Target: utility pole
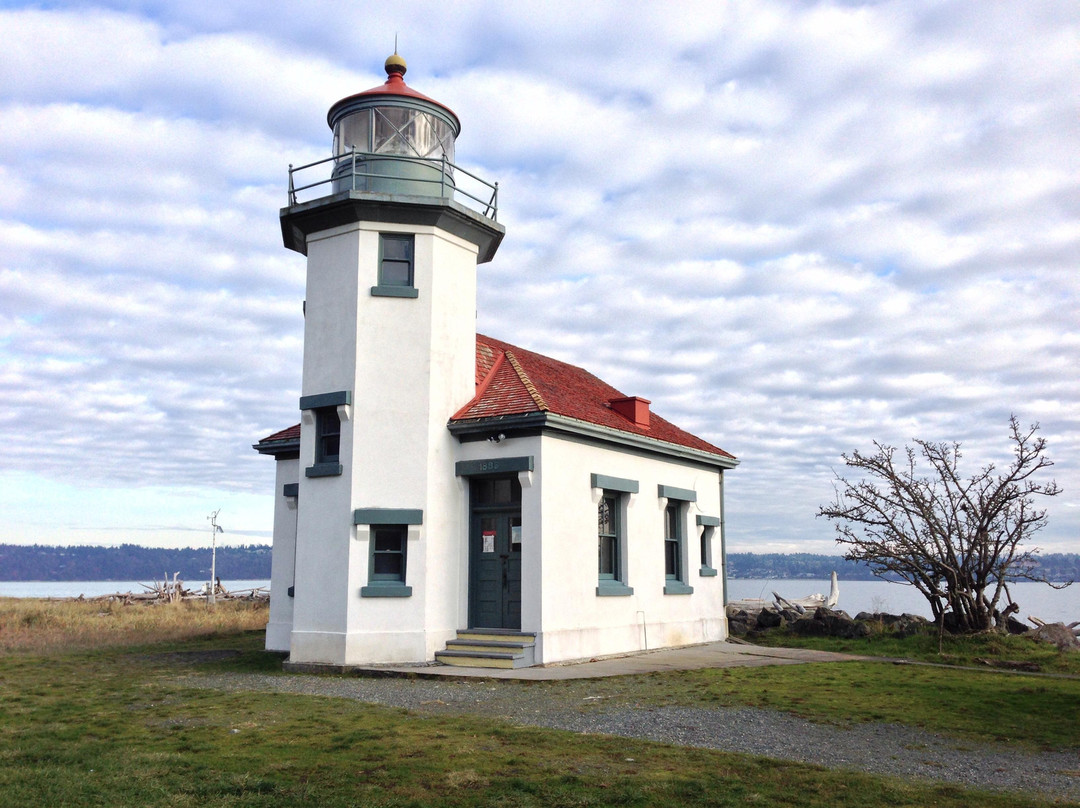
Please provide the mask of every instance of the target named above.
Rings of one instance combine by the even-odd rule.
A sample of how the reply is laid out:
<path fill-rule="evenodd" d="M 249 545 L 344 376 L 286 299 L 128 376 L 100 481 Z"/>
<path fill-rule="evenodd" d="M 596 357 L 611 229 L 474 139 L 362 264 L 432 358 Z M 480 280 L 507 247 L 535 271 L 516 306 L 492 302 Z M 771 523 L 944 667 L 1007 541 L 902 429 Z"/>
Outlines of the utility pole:
<path fill-rule="evenodd" d="M 222 527 L 217 524 L 217 517 L 220 512 L 220 508 L 207 517 L 211 523 L 212 541 L 212 553 L 211 578 L 207 601 L 210 606 L 216 605 L 216 537 L 218 533 L 224 533 Z"/>

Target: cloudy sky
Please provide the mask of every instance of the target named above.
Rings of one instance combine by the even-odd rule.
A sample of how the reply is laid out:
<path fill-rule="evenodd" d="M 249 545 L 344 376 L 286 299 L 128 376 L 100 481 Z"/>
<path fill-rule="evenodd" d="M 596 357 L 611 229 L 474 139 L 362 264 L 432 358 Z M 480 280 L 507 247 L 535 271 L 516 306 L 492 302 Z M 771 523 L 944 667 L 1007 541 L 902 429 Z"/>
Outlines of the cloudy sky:
<path fill-rule="evenodd" d="M 411 86 L 455 109 L 463 123 L 457 161 L 500 184 L 500 218 L 508 233 L 496 259 L 479 270 L 478 328 L 483 332 L 588 368 L 629 395 L 651 398 L 654 411 L 736 454 L 743 462 L 728 480 L 729 550 L 836 552 L 831 525 L 815 516 L 847 451 L 918 438 L 962 441 L 970 467 L 1008 460 L 1008 415 L 1041 424 L 1064 494 L 1049 503 L 1050 524 L 1037 543 L 1049 551 L 1080 551 L 1080 65 L 1080 5 L 1063 2 L 728 3 L 530 2 L 126 2 L 0 3 L 0 542 L 189 545 L 208 542 L 206 515 L 219 508 L 229 542 L 269 542 L 274 462 L 251 451 L 253 441 L 298 421 L 304 258 L 282 247 L 277 210 L 286 203 L 287 167 L 329 155 L 325 112 L 337 99 L 380 83 L 396 32 Z"/>

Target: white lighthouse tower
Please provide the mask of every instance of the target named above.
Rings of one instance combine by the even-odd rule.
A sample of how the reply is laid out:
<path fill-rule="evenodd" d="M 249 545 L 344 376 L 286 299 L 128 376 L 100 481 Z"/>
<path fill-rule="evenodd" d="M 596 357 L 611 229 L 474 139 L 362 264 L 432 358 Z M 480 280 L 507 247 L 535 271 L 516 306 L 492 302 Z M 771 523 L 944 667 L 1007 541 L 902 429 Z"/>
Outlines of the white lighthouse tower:
<path fill-rule="evenodd" d="M 307 256 L 304 350 L 297 480 L 283 486 L 294 497 L 295 539 L 290 597 L 276 597 L 267 636 L 267 646 L 289 651 L 291 663 L 349 664 L 429 660 L 467 619 L 460 590 L 466 578 L 468 501 L 454 469 L 454 439 L 447 427 L 448 416 L 474 395 L 476 374 L 476 267 L 492 258 L 505 231 L 496 221 L 495 188 L 454 166 L 454 142 L 461 126 L 453 111 L 405 85 L 406 62 L 395 54 L 386 60 L 387 81 L 382 85 L 336 102 L 327 115 L 333 134 L 333 156 L 322 162 L 290 170 L 290 203 L 279 215 L 286 247 Z M 289 554 L 275 540 L 274 565 L 289 563 Z"/>

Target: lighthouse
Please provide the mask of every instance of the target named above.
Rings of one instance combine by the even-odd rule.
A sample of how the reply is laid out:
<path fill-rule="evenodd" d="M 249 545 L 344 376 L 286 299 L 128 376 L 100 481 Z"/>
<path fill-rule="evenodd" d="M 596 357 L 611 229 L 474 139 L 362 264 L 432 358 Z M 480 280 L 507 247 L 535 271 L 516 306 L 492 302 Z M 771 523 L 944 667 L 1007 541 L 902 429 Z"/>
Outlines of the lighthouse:
<path fill-rule="evenodd" d="M 451 585 L 464 554 L 460 527 L 467 519 L 446 418 L 475 394 L 477 264 L 492 259 L 505 231 L 496 219 L 496 187 L 469 175 L 475 193 L 458 187 L 466 177 L 452 162 L 460 123 L 453 111 L 405 84 L 406 62 L 397 53 L 386 60 L 386 83 L 336 102 L 327 113 L 334 143 L 331 158 L 290 170 L 290 204 L 279 213 L 285 247 L 307 256 L 299 461 L 294 491 L 295 540 L 291 597 L 275 599 L 267 645 L 288 648 L 292 663 L 394 662 L 429 659 L 459 621 L 457 590 Z"/>
<path fill-rule="evenodd" d="M 739 463 L 733 455 L 653 413 L 649 399 L 618 390 L 584 369 L 475 331 L 477 265 L 492 259 L 505 233 L 498 217 L 498 187 L 455 164 L 460 121 L 452 109 L 405 84 L 406 64 L 396 53 L 386 61 L 386 83 L 336 102 L 327 114 L 333 142 L 328 158 L 289 169 L 288 206 L 279 212 L 284 245 L 307 257 L 302 384 L 298 424 L 262 438 L 253 448 L 277 460 L 268 649 L 289 653 L 289 670 L 439 663 L 471 667 L 522 667 L 719 640 L 727 636 L 724 596 L 724 475 Z"/>

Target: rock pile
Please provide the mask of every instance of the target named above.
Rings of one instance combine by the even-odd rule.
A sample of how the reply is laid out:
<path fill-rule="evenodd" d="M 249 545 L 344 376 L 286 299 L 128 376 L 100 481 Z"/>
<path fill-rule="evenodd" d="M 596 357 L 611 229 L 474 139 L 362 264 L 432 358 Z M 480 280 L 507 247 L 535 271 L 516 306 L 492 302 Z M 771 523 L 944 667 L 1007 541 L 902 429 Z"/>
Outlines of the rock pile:
<path fill-rule="evenodd" d="M 910 614 L 895 615 L 861 612 L 854 618 L 841 610 L 834 610 L 823 607 L 801 613 L 791 609 L 778 609 L 774 607 L 766 607 L 754 613 L 731 605 L 727 614 L 730 635 L 738 637 L 777 628 L 786 627 L 788 631 L 803 636 L 830 636 L 850 639 L 868 636 L 876 629 L 890 627 L 903 637 L 930 629 L 931 623 L 921 616 Z"/>
<path fill-rule="evenodd" d="M 801 612 L 791 609 L 769 606 L 753 611 L 730 604 L 727 609 L 729 634 L 734 637 L 742 637 L 780 628 L 801 636 L 827 636 L 848 639 L 860 638 L 887 629 L 902 637 L 935 630 L 934 623 L 919 615 L 860 612 L 853 618 L 842 610 L 833 610 L 823 607 Z M 1014 634 L 1025 634 L 1035 640 L 1055 645 L 1061 650 L 1080 650 L 1080 622 L 1067 625 L 1061 623 L 1047 624 L 1032 617 L 1038 628 L 1032 629 L 1010 615 L 1007 620 L 1008 632 Z M 950 615 L 946 615 L 946 631 L 949 627 Z"/>

